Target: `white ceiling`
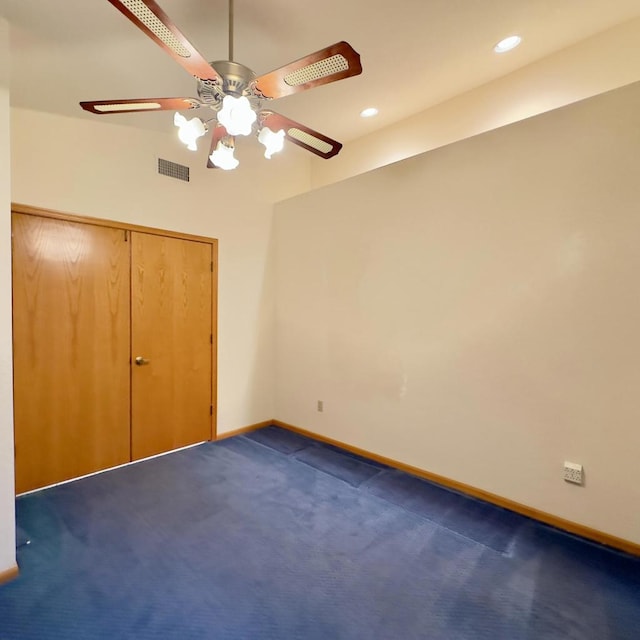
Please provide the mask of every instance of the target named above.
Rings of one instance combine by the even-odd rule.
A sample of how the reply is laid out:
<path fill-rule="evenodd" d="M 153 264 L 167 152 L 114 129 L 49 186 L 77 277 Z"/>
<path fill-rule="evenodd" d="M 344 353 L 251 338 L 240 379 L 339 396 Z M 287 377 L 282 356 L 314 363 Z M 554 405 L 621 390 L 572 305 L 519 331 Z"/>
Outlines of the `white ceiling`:
<path fill-rule="evenodd" d="M 261 74 L 340 40 L 346 40 L 362 55 L 363 75 L 275 101 L 269 107 L 343 142 L 369 133 L 503 75 L 615 25 L 640 16 L 640 0 L 395 0 L 325 0 L 321 4 L 288 0 L 235 0 L 235 59 Z M 188 74 L 106 0 L 0 0 L 0 13 L 11 24 L 11 101 L 13 106 L 165 130 L 170 129 L 173 113 L 91 115 L 81 111 L 78 101 L 93 100 L 196 95 L 195 84 Z M 227 0 L 158 0 L 164 10 L 207 60 L 227 59 Z M 498 40 L 515 32 L 524 38 L 520 48 L 499 56 L 491 49 Z M 366 106 L 378 106 L 381 115 L 364 121 L 358 114 Z"/>

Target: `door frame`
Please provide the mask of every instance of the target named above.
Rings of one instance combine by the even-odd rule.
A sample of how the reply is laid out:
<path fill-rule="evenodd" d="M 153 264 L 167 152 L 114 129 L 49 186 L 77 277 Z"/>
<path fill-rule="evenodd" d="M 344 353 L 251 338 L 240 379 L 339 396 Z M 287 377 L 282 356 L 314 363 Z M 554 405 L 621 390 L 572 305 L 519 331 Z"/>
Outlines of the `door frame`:
<path fill-rule="evenodd" d="M 11 207 L 11 212 L 86 224 L 103 227 L 118 228 L 126 232 L 133 231 L 210 244 L 212 253 L 211 304 L 212 333 L 213 339 L 211 353 L 211 375 L 212 381 L 211 398 L 212 406 L 210 440 L 215 441 L 217 437 L 217 357 L 218 335 L 218 240 L 214 238 L 133 224 L 120 221 L 73 214 L 12 202 Z"/>

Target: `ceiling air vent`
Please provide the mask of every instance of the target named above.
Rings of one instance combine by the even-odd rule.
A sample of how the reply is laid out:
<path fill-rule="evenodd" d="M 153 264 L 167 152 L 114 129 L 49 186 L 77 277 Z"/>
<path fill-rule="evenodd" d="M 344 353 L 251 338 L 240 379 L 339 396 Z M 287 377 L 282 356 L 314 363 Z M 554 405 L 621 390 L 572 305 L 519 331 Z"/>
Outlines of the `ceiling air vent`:
<path fill-rule="evenodd" d="M 174 178 L 184 181 L 189 182 L 189 167 L 167 160 L 158 157 L 158 172 L 159 174 Z"/>

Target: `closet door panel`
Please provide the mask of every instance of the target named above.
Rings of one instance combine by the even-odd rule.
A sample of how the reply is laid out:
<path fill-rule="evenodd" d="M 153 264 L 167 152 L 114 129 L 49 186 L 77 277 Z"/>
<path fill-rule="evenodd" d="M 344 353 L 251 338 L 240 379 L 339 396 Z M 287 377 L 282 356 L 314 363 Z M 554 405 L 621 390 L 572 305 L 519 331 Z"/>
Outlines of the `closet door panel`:
<path fill-rule="evenodd" d="M 16 490 L 22 492 L 130 461 L 130 278 L 129 247 L 124 230 L 14 213 L 13 218 L 13 305 Z"/>
<path fill-rule="evenodd" d="M 132 236 L 132 291 L 131 302 L 132 326 L 132 459 L 138 459 L 212 438 L 212 417 L 210 412 L 212 401 L 212 245 L 207 243 L 136 232 Z"/>

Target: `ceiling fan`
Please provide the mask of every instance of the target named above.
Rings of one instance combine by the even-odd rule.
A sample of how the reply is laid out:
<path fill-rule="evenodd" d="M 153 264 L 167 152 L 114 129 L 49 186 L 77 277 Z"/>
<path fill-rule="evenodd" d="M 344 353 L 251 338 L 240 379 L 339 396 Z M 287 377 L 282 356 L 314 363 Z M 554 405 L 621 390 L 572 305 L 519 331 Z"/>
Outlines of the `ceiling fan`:
<path fill-rule="evenodd" d="M 356 75 L 362 72 L 359 54 L 346 42 L 339 42 L 258 77 L 250 68 L 233 61 L 233 0 L 229 0 L 229 60 L 208 63 L 178 29 L 154 0 L 107 0 L 197 79 L 197 97 L 147 98 L 80 102 L 84 110 L 97 114 L 126 113 L 148 111 L 175 110 L 174 124 L 178 127 L 179 138 L 192 150 L 196 150 L 196 140 L 212 128 L 212 137 L 207 168 L 234 169 L 239 163 L 233 155 L 236 136 L 258 132 L 258 139 L 265 147 L 265 158 L 282 149 L 285 139 L 325 159 L 336 155 L 342 147 L 340 143 L 306 126 L 262 106 L 265 102 Z M 198 117 L 188 120 L 179 111 L 206 108 L 216 113 L 210 120 L 203 121 Z"/>

